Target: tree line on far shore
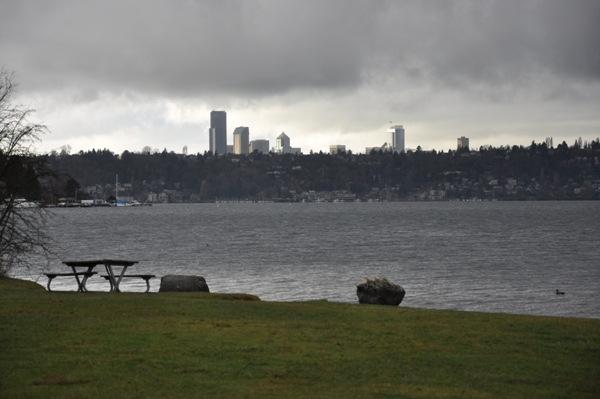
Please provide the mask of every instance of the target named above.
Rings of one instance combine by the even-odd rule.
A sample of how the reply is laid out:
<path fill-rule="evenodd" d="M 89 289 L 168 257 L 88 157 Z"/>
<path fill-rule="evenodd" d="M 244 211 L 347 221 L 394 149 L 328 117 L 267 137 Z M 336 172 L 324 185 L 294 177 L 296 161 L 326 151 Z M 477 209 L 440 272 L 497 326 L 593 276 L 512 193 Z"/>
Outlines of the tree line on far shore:
<path fill-rule="evenodd" d="M 136 198 L 145 199 L 148 193 L 169 190 L 181 192 L 180 200 L 193 202 L 212 201 L 219 199 L 258 200 L 290 200 L 297 194 L 311 191 L 322 192 L 345 191 L 361 198 L 380 190 L 393 194 L 391 200 L 415 199 L 414 193 L 435 189 L 446 189 L 446 198 L 469 198 L 485 196 L 490 181 L 504 182 L 512 178 L 524 187 L 536 187 L 535 192 L 525 190 L 512 196 L 516 199 L 543 199 L 598 198 L 597 185 L 600 180 L 600 139 L 584 144 L 577 142 L 569 147 L 565 141 L 554 148 L 533 142 L 530 146 L 486 147 L 474 151 L 467 148 L 454 151 L 441 152 L 416 150 L 405 153 L 377 152 L 366 154 L 341 153 L 333 155 L 321 152 L 302 155 L 253 153 L 248 155 L 224 155 L 214 156 L 210 153 L 186 155 L 169 152 L 125 152 L 116 154 L 107 149 L 84 151 L 74 154 L 64 151 L 45 155 L 44 159 L 52 168 L 63 172 L 62 178 L 44 181 L 29 193 L 39 193 L 45 201 L 54 201 L 61 196 L 78 197 L 106 196 L 114 187 L 116 174 Z M 109 188 L 91 194 L 83 189 L 96 185 Z M 583 194 L 578 196 L 571 187 L 581 187 Z M 496 192 L 495 199 L 503 196 Z"/>

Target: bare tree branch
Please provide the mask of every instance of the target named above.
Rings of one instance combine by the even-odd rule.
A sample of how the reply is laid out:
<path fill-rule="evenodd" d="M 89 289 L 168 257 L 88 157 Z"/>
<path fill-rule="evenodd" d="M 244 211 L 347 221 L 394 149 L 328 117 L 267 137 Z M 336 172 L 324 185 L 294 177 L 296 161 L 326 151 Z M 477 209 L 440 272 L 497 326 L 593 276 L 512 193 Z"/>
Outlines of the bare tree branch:
<path fill-rule="evenodd" d="M 39 205 L 39 183 L 39 179 L 56 175 L 49 167 L 45 157 L 36 155 L 32 148 L 46 130 L 46 126 L 30 122 L 29 118 L 34 111 L 19 104 L 12 104 L 11 98 L 17 86 L 13 81 L 13 74 L 0 68 L 0 275 L 6 274 L 13 268 L 25 268 L 30 269 L 34 266 L 38 269 L 40 259 L 48 260 L 51 253 L 51 238 L 47 233 L 45 228 L 50 214 Z"/>

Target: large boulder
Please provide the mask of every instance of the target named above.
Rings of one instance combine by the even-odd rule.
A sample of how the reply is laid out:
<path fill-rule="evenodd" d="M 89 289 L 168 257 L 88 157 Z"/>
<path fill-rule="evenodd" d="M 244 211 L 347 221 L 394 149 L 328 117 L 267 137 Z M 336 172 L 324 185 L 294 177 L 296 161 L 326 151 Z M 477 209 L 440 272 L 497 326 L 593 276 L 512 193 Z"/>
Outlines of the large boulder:
<path fill-rule="evenodd" d="M 385 278 L 378 276 L 371 276 L 362 279 L 356 284 L 357 288 L 357 294 L 360 304 L 374 304 L 396 306 L 400 304 L 405 295 L 405 291 L 401 286 L 391 283 Z"/>
<path fill-rule="evenodd" d="M 159 292 L 209 292 L 209 288 L 204 278 L 200 276 L 169 275 L 162 277 Z"/>

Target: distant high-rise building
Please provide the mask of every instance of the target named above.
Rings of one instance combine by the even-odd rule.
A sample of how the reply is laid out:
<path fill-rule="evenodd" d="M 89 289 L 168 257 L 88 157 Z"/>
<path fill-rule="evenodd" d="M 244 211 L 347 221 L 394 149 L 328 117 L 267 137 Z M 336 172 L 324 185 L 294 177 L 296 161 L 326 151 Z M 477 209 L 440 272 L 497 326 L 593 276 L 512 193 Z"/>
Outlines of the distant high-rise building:
<path fill-rule="evenodd" d="M 284 153 L 289 152 L 285 150 L 289 148 L 290 148 L 290 138 L 283 132 L 276 139 L 275 153 Z"/>
<path fill-rule="evenodd" d="M 463 148 L 469 148 L 469 139 L 463 136 L 461 136 L 461 137 L 457 139 L 457 149 L 459 150 Z"/>
<path fill-rule="evenodd" d="M 238 127 L 234 130 L 233 137 L 233 154 L 249 154 L 249 127 Z"/>
<path fill-rule="evenodd" d="M 250 141 L 250 150 L 249 148 L 250 153 L 254 152 L 255 151 L 261 152 L 266 154 L 269 153 L 269 140 L 259 139 L 260 140 L 256 140 Z"/>
<path fill-rule="evenodd" d="M 388 146 L 388 150 L 394 152 L 394 151 L 400 153 L 405 151 L 405 133 L 404 129 L 402 125 L 397 125 L 395 126 L 391 126 L 388 130 L 389 139 Z"/>
<path fill-rule="evenodd" d="M 340 153 L 346 152 L 346 146 L 344 145 L 330 145 L 330 154 L 334 155 Z"/>
<path fill-rule="evenodd" d="M 283 131 L 276 139 L 276 146 L 274 149 L 274 153 L 284 154 L 288 153 L 297 154 L 301 154 L 301 148 L 292 148 L 290 144 L 290 139 Z"/>
<path fill-rule="evenodd" d="M 210 151 L 214 154 L 223 155 L 227 153 L 227 136 L 226 113 L 225 111 L 211 111 L 211 123 L 209 133 Z"/>

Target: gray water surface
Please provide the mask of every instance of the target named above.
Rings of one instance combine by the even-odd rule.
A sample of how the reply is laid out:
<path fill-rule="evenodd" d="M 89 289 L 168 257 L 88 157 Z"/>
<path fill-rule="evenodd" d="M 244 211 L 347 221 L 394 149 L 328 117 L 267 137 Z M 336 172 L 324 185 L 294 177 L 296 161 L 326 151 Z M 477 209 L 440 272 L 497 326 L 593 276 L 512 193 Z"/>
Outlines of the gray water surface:
<path fill-rule="evenodd" d="M 256 295 L 266 301 L 291 301 L 325 299 L 332 301 L 357 303 L 355 282 L 368 275 L 380 275 L 403 286 L 407 293 L 401 306 L 491 312 L 600 318 L 600 202 L 429 202 L 424 203 L 308 203 L 281 204 L 267 203 L 169 204 L 146 207 L 73 209 L 55 209 L 50 230 L 58 245 L 58 257 L 50 266 L 50 270 L 67 271 L 60 260 L 107 258 L 138 260 L 139 264 L 129 269 L 129 273 L 204 275 L 212 292 L 242 292 Z M 74 279 L 62 278 L 52 282 L 52 288 L 58 290 L 76 290 Z M 89 290 L 108 291 L 108 282 L 95 275 L 87 284 Z M 120 285 L 123 291 L 145 291 L 144 281 L 127 280 Z M 151 282 L 151 291 L 159 290 L 159 278 Z M 567 293 L 563 296 L 554 295 L 556 288 Z M 43 275 L 38 281 L 45 286 L 46 279 Z"/>

